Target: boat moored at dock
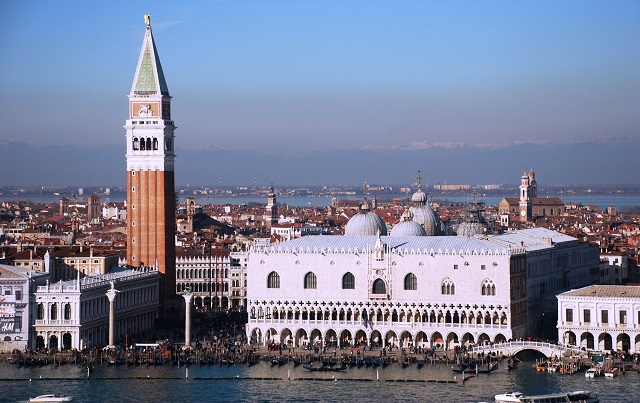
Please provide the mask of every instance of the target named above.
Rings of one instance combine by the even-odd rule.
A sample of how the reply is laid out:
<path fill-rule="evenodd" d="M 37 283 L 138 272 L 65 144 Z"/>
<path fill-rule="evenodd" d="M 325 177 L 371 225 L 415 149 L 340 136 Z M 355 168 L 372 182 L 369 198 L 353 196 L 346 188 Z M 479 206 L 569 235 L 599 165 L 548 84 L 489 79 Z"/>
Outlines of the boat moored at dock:
<path fill-rule="evenodd" d="M 515 402 L 524 403 L 599 403 L 600 401 L 598 397 L 589 391 L 575 391 L 573 392 L 567 392 L 552 394 L 535 395 L 527 396 L 520 392 L 515 392 L 496 395 L 495 400 L 496 403 L 511 403 Z"/>

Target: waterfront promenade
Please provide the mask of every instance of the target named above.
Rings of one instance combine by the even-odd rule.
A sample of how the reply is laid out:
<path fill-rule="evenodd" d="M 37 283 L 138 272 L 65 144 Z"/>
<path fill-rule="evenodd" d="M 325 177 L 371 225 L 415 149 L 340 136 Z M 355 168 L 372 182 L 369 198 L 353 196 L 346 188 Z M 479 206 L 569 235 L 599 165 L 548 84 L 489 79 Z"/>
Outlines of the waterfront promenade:
<path fill-rule="evenodd" d="M 495 394 L 516 391 L 532 394 L 574 390 L 591 390 L 600 396 L 603 402 L 625 403 L 635 401 L 634 396 L 640 395 L 640 375 L 629 371 L 616 378 L 586 379 L 582 373 L 567 375 L 559 373 L 537 372 L 530 361 L 523 361 L 517 370 L 509 370 L 505 362 L 499 364 L 499 368 L 490 374 L 464 374 L 466 381 L 462 383 L 462 374 L 452 373 L 451 364 L 444 361 L 426 364 L 422 369 L 416 365 L 402 366 L 400 362 L 386 366 L 351 367 L 339 372 L 311 372 L 289 361 L 282 365 L 275 365 L 264 359 L 256 364 L 210 365 L 111 365 L 106 362 L 95 362 L 89 374 L 84 364 L 21 366 L 0 363 L 0 383 L 3 393 L 3 401 L 24 401 L 33 396 L 48 393 L 63 393 L 74 397 L 74 401 L 87 402 L 122 401 L 161 401 L 170 402 L 229 401 L 247 402 L 260 401 L 334 401 L 338 400 L 380 402 L 395 400 L 453 402 L 492 402 Z M 260 353 L 270 353 L 261 348 Z"/>

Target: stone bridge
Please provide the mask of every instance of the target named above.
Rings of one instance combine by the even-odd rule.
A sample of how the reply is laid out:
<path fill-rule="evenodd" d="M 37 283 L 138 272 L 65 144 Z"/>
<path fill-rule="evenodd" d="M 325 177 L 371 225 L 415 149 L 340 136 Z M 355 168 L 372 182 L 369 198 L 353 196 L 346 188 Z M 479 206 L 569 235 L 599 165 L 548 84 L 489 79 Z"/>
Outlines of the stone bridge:
<path fill-rule="evenodd" d="M 563 353 L 568 352 L 581 356 L 586 356 L 588 352 L 577 347 L 544 342 L 526 341 L 510 341 L 512 342 L 507 342 L 488 344 L 476 346 L 470 349 L 470 352 L 475 354 L 482 353 L 487 354 L 493 352 L 503 355 L 514 355 L 523 350 L 534 350 L 538 351 L 547 357 L 556 356 L 560 357 Z"/>

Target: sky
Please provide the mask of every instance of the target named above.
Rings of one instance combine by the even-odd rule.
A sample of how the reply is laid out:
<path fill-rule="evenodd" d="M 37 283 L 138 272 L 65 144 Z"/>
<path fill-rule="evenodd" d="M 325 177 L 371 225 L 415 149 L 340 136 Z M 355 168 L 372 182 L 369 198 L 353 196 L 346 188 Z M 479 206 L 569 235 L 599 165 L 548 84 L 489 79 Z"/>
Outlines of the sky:
<path fill-rule="evenodd" d="M 250 150 L 297 155 L 315 151 L 350 150 L 414 150 L 432 145 L 465 144 L 482 147 L 515 143 L 577 143 L 607 138 L 640 139 L 640 0 L 513 1 L 263 1 L 259 0 L 169 1 L 146 0 L 62 1 L 9 0 L 0 2 L 0 141 L 15 140 L 36 146 L 65 145 L 97 147 L 124 145 L 127 101 L 145 31 L 144 14 L 149 13 L 157 48 L 171 95 L 177 149 Z"/>

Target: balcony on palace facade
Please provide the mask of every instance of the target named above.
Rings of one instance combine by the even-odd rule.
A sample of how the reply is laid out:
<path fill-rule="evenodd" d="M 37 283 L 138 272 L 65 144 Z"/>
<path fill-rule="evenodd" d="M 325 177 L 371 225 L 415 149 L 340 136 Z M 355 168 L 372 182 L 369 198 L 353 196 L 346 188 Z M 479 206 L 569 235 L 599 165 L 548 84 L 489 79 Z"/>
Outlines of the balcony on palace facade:
<path fill-rule="evenodd" d="M 44 320 L 36 320 L 35 323 L 36 326 L 75 326 L 79 324 L 78 321 L 70 319 L 51 320 L 47 319 L 42 319 Z"/>

